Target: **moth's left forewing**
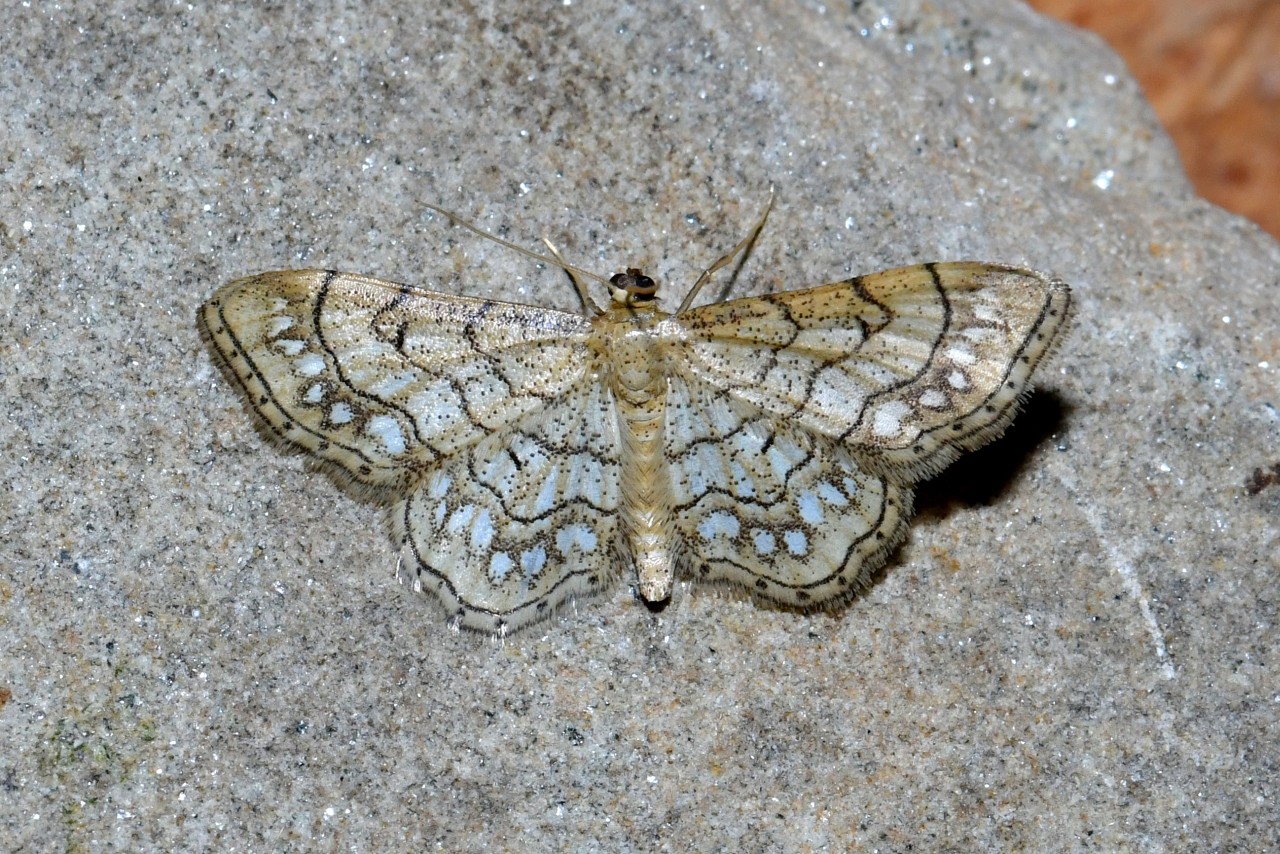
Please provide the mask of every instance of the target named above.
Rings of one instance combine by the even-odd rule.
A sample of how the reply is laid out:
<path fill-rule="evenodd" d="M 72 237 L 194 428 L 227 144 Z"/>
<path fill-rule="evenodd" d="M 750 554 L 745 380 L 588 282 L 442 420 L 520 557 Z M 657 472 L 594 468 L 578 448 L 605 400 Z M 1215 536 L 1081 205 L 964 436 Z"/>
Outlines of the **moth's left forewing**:
<path fill-rule="evenodd" d="M 420 480 L 425 469 L 510 426 L 575 385 L 588 371 L 590 323 L 578 315 L 530 306 L 444 294 L 362 276 L 321 270 L 296 270 L 260 274 L 223 285 L 203 306 L 198 317 L 205 336 L 272 436 L 333 464 L 355 482 L 379 488 L 403 489 Z"/>
<path fill-rule="evenodd" d="M 866 275 L 820 287 L 703 306 L 673 317 L 680 336 L 671 336 L 674 365 L 748 403 L 853 447 L 870 467 L 910 482 L 940 469 L 961 452 L 979 446 L 1005 429 L 1027 390 L 1032 373 L 1060 339 L 1070 313 L 1070 290 L 1062 281 L 1030 270 L 972 262 L 924 264 Z"/>

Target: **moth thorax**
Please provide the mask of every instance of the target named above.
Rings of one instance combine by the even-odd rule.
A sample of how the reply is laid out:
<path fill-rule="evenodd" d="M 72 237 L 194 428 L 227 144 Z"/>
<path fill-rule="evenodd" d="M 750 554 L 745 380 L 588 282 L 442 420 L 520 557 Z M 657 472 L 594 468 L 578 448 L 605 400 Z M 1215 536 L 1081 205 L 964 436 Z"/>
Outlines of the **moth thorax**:
<path fill-rule="evenodd" d="M 622 304 L 631 304 L 653 300 L 656 294 L 657 283 L 637 268 L 629 268 L 623 273 L 618 273 L 611 277 L 609 282 L 613 301 Z"/>

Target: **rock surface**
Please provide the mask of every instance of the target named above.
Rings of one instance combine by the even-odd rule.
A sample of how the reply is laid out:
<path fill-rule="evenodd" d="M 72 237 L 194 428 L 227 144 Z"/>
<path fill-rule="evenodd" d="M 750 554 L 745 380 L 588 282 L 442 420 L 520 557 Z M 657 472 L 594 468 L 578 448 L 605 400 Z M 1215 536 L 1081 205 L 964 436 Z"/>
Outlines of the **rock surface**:
<path fill-rule="evenodd" d="M 516 849 L 527 850 L 1244 850 L 1279 846 L 1277 567 L 1280 551 L 1280 321 L 1277 243 L 1191 194 L 1170 146 L 1119 60 L 1094 40 L 1008 1 L 607 5 L 588 0 L 523 18 L 508 3 L 403 3 L 225 8 L 113 3 L 23 7 L 0 38 L 7 74 L 0 214 L 4 500 L 0 500 L 0 719 L 8 748 L 0 756 L 0 826 L 18 850 Z M 921 488 L 913 533 L 868 593 L 836 613 L 797 615 L 762 608 L 733 592 L 687 585 L 656 615 L 619 589 L 503 642 L 448 629 L 439 607 L 400 583 L 379 511 L 263 441 L 196 334 L 195 309 L 223 281 L 260 270 L 323 265 L 452 291 L 574 308 L 564 276 L 449 226 L 422 205 L 440 202 L 523 247 L 549 236 L 573 263 L 603 273 L 643 265 L 677 301 L 699 270 L 746 234 L 774 186 L 778 198 L 767 229 L 731 289 L 738 296 L 799 287 L 917 261 L 974 258 L 1050 269 L 1075 286 L 1076 325 L 1010 433 Z"/>

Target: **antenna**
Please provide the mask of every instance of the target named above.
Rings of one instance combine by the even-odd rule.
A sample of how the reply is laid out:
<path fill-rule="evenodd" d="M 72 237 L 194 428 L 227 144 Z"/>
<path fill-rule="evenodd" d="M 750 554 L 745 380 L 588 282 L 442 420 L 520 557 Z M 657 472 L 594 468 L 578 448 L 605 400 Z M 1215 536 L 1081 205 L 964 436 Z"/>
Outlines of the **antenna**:
<path fill-rule="evenodd" d="M 548 257 L 524 248 L 516 244 L 488 232 L 451 211 L 433 204 L 423 202 L 423 206 L 446 217 L 456 224 L 482 237 L 490 240 L 527 257 L 548 265 L 559 267 L 569 275 L 585 305 L 591 307 L 598 313 L 603 313 L 589 297 L 579 281 L 578 276 L 593 280 L 608 286 L 608 280 L 598 275 L 566 263 L 556 248 L 548 241 L 544 241 L 554 254 L 554 258 Z"/>
<path fill-rule="evenodd" d="M 730 252 L 720 258 L 702 272 L 678 308 L 676 314 L 681 314 L 689 308 L 701 289 L 710 279 L 713 274 L 728 265 L 737 256 L 753 244 L 764 226 L 773 205 L 775 197 L 774 189 L 771 184 L 769 199 L 764 211 L 756 223 L 745 238 L 733 247 Z"/>

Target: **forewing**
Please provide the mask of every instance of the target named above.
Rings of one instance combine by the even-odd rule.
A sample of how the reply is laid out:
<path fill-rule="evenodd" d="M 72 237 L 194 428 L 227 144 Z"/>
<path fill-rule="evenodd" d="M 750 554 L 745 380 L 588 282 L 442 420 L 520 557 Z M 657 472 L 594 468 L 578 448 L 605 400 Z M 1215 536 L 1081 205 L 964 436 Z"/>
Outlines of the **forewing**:
<path fill-rule="evenodd" d="M 1029 387 L 1030 376 L 1061 335 L 1070 314 L 1070 291 L 1064 282 L 1030 270 L 971 262 L 917 265 L 863 276 L 825 286 L 703 306 L 670 318 L 665 336 L 674 369 L 729 392 L 733 397 L 816 433 L 845 442 L 857 452 L 864 465 L 909 483 L 941 468 L 961 452 L 979 446 L 1005 429 Z"/>
<path fill-rule="evenodd" d="M 747 405 L 729 391 L 677 377 L 669 382 L 665 452 L 672 480 L 673 516 L 680 530 L 689 570 L 697 577 L 740 584 L 767 599 L 802 608 L 838 603 L 858 592 L 904 534 L 911 501 L 911 490 L 880 474 L 865 470 L 850 449 L 833 438 L 810 432 L 788 420 Z"/>
<path fill-rule="evenodd" d="M 267 426 L 281 438 L 335 464 L 361 483 L 406 488 L 436 461 L 473 446 L 560 396 L 584 375 L 589 321 L 577 315 L 530 306 L 441 294 L 361 276 L 316 270 L 267 273 L 226 284 L 201 308 L 200 321 L 208 339 Z"/>
<path fill-rule="evenodd" d="M 619 465 L 615 404 L 608 387 L 589 376 L 505 430 L 495 432 L 432 470 L 419 488 L 392 509 L 393 524 L 402 542 L 401 564 L 415 570 L 419 586 L 437 593 L 458 624 L 501 634 L 546 616 L 572 596 L 594 593 L 610 583 L 624 564 L 618 560 Z"/>

